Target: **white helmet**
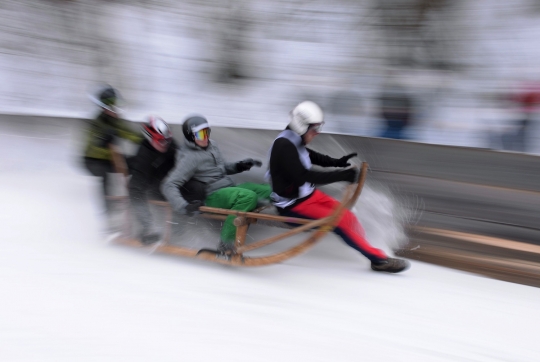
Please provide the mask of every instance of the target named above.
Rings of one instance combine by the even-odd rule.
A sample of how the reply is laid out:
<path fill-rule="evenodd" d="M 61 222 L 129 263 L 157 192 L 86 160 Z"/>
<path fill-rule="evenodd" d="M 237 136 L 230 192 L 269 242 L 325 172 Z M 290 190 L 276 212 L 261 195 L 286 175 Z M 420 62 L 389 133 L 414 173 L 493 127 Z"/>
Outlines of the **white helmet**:
<path fill-rule="evenodd" d="M 291 120 L 288 126 L 293 131 L 301 136 L 305 134 L 308 130 L 309 126 L 313 124 L 320 124 L 324 123 L 324 117 L 322 109 L 315 103 L 310 101 L 305 101 L 298 104 L 291 112 Z"/>

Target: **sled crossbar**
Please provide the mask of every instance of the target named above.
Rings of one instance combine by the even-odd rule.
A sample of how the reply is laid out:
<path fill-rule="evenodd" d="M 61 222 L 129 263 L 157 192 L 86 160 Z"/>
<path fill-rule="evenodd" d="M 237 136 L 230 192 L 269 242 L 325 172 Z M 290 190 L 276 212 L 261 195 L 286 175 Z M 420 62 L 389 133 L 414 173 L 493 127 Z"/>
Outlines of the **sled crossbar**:
<path fill-rule="evenodd" d="M 234 215 L 238 217 L 241 217 L 257 219 L 261 219 L 286 223 L 297 224 L 307 224 L 313 220 L 298 218 L 286 217 L 275 215 L 264 214 L 252 212 L 247 212 L 232 210 L 224 209 L 202 206 L 199 210 L 203 212 L 209 213 L 227 215 Z"/>

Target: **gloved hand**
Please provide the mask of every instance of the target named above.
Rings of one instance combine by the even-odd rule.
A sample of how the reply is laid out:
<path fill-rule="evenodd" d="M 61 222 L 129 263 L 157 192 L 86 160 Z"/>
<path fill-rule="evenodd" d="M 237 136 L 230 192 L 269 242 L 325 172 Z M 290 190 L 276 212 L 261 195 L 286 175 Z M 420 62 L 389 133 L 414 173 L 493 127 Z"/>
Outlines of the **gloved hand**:
<path fill-rule="evenodd" d="M 117 135 L 117 133 L 116 129 L 112 127 L 109 127 L 100 135 L 99 139 L 100 147 L 104 147 L 105 148 L 109 146 Z"/>
<path fill-rule="evenodd" d="M 236 167 L 238 172 L 243 172 L 251 169 L 254 166 L 259 167 L 263 166 L 261 161 L 249 158 L 244 160 L 237 162 Z"/>
<path fill-rule="evenodd" d="M 185 206 L 186 214 L 186 215 L 191 216 L 202 213 L 199 210 L 200 207 L 203 206 L 203 202 L 199 200 L 197 200 L 190 203 Z"/>
<path fill-rule="evenodd" d="M 356 168 L 351 168 L 341 171 L 343 178 L 342 180 L 351 183 L 356 183 L 358 180 L 359 174 L 359 170 Z"/>
<path fill-rule="evenodd" d="M 357 156 L 357 153 L 351 153 L 351 154 L 344 156 L 337 160 L 336 165 L 336 167 L 347 167 L 352 165 L 347 161 L 351 158 Z"/>
<path fill-rule="evenodd" d="M 181 215 L 185 215 L 192 216 L 200 213 L 199 209 L 202 205 L 203 207 L 203 202 L 199 200 L 195 200 L 197 201 L 189 202 L 191 203 L 186 202 L 180 206 L 173 208 L 175 212 Z"/>

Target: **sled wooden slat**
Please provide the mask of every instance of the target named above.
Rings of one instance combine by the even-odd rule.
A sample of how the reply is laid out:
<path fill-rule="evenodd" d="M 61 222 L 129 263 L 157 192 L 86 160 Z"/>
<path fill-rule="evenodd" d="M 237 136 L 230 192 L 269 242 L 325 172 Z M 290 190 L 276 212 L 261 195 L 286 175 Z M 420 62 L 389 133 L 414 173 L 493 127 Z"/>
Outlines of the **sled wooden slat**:
<path fill-rule="evenodd" d="M 156 248 L 156 252 L 168 254 L 181 256 L 188 257 L 196 257 L 197 255 L 198 250 L 195 249 L 168 244 L 162 244 L 164 245 L 160 245 Z"/>
<path fill-rule="evenodd" d="M 212 219 L 216 220 L 225 221 L 227 217 L 226 215 L 221 215 L 204 213 L 199 215 L 198 216 L 198 217 L 202 217 L 208 219 Z"/>
<path fill-rule="evenodd" d="M 137 239 L 120 237 L 114 240 L 116 244 L 128 246 L 149 251 L 163 253 L 181 256 L 188 257 L 195 257 L 198 251 L 198 250 L 190 248 L 173 245 L 164 243 L 162 244 L 155 244 L 147 246 L 143 245 Z"/>
<path fill-rule="evenodd" d="M 300 233 L 328 223 L 328 217 L 323 219 L 315 220 L 309 220 L 310 222 L 283 233 L 266 239 L 251 243 L 250 244 L 237 249 L 237 253 L 242 253 L 262 247 L 283 239 Z"/>
<path fill-rule="evenodd" d="M 366 178 L 368 168 L 368 164 L 365 162 L 363 162 L 360 170 L 358 182 L 356 187 L 352 196 L 349 200 L 347 205 L 346 206 L 347 209 L 350 209 L 357 201 L 362 191 Z"/>
<path fill-rule="evenodd" d="M 262 219 L 266 220 L 286 223 L 301 224 L 307 224 L 313 220 L 299 218 L 287 217 L 250 212 L 246 212 L 234 210 L 224 209 L 203 206 L 200 207 L 200 211 L 207 213 L 221 214 L 226 215 L 234 215 L 239 217 L 243 217 L 257 219 Z"/>
<path fill-rule="evenodd" d="M 237 230 L 235 240 L 235 246 L 238 248 L 242 248 L 245 242 L 249 225 L 249 223 L 247 219 L 243 218 L 236 218 L 235 221 L 240 221 L 237 226 Z"/>

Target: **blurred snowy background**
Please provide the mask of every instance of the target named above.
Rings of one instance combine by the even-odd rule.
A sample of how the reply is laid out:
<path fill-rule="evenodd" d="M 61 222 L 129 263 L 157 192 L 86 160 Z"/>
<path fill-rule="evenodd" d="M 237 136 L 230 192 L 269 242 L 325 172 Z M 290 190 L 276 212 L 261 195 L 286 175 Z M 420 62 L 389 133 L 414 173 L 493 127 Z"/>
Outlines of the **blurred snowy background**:
<path fill-rule="evenodd" d="M 83 119 L 94 117 L 96 110 L 87 97 L 106 81 L 122 92 L 124 116 L 136 122 L 156 113 L 171 123 L 181 123 L 187 113 L 205 113 L 213 126 L 282 130 L 292 105 L 307 98 L 320 103 L 327 113 L 325 132 L 404 139 L 428 143 L 478 147 L 540 154 L 538 118 L 540 0 L 368 0 L 364 1 L 196 0 L 1 0 L 0 7 L 0 191 L 0 224 L 4 226 L 0 245 L 0 361 L 351 361 L 387 359 L 396 361 L 536 361 L 540 353 L 534 320 L 540 319 L 540 289 L 487 278 L 426 263 L 422 255 L 405 274 L 393 275 L 372 273 L 365 258 L 351 251 L 334 237 L 326 238 L 308 253 L 282 264 L 256 269 L 229 268 L 189 259 L 176 259 L 113 246 L 101 232 L 104 217 L 99 210 L 99 183 L 81 168 L 79 139 Z M 538 157 L 386 140 L 322 134 L 315 145 L 335 157 L 351 149 L 373 166 L 357 212 L 373 242 L 392 246 L 403 238 L 403 222 L 518 240 L 522 249 L 538 250 L 539 221 Z M 228 157 L 243 157 L 247 151 L 263 158 L 273 132 L 217 128 L 213 130 Z M 506 274 L 521 270 L 538 283 L 538 251 L 524 261 L 511 251 L 511 246 L 497 249 Z M 449 243 L 458 252 L 461 245 Z"/>
<path fill-rule="evenodd" d="M 53 0 L 4 0 L 0 5 L 1 28 L 0 43 L 0 113 L 92 117 L 93 109 L 86 97 L 102 82 L 108 82 L 120 90 L 125 98 L 125 114 L 128 119 L 141 120 L 149 113 L 157 113 L 170 123 L 180 123 L 187 113 L 202 112 L 218 125 L 281 129 L 287 121 L 287 113 L 296 102 L 308 98 L 320 103 L 327 113 L 327 131 L 342 133 L 410 139 L 423 142 L 502 149 L 540 153 L 536 108 L 539 99 L 540 69 L 537 64 L 540 50 L 536 45 L 540 30 L 540 4 L 539 0 L 479 1 L 449 0 L 283 1 L 251 0 L 221 1 L 208 0 L 194 1 L 154 0 L 141 1 Z M 387 130 L 387 117 L 406 127 L 397 133 Z"/>

